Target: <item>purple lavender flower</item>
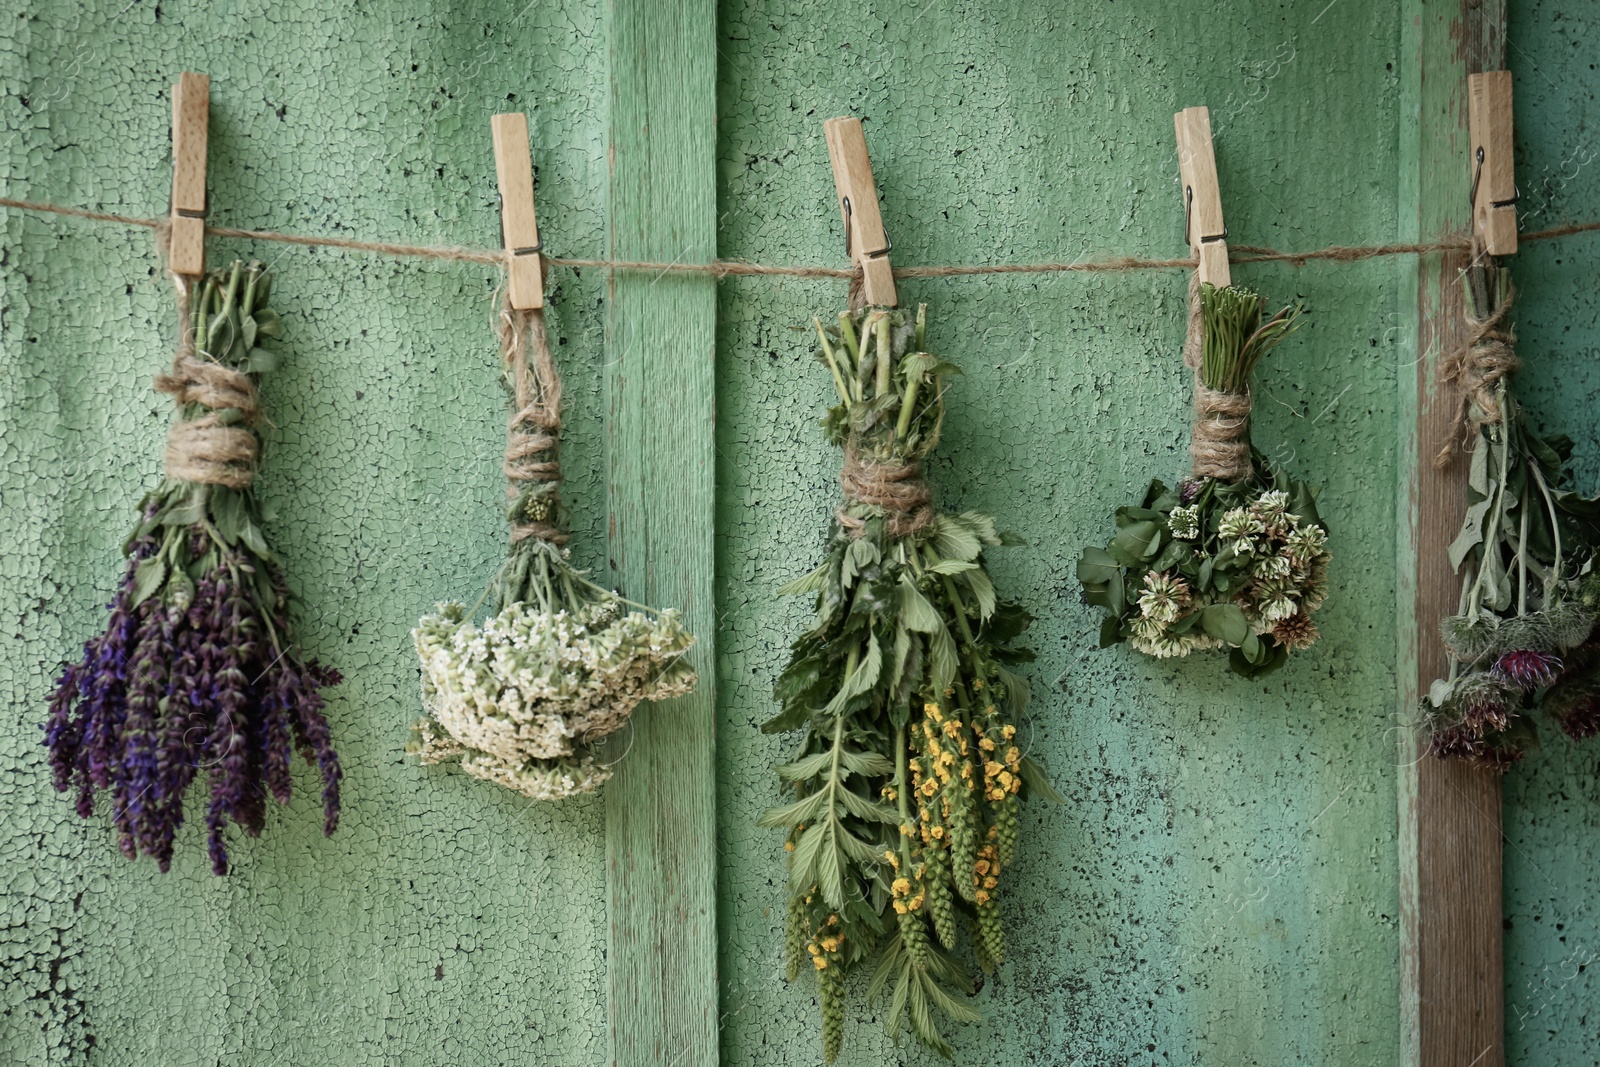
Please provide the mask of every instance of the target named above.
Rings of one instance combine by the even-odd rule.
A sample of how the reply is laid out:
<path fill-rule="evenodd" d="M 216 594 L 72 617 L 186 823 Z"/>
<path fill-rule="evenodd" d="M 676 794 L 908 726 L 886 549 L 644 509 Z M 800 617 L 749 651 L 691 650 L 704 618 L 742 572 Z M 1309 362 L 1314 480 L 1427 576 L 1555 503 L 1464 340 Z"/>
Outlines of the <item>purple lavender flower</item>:
<path fill-rule="evenodd" d="M 1559 656 L 1549 653 L 1531 650 L 1514 650 L 1502 654 L 1495 662 L 1491 669 L 1496 676 L 1530 692 L 1554 681 L 1563 664 Z"/>
<path fill-rule="evenodd" d="M 1180 483 L 1178 488 L 1180 501 L 1184 506 L 1192 503 L 1203 487 L 1204 483 L 1203 479 L 1186 479 Z"/>

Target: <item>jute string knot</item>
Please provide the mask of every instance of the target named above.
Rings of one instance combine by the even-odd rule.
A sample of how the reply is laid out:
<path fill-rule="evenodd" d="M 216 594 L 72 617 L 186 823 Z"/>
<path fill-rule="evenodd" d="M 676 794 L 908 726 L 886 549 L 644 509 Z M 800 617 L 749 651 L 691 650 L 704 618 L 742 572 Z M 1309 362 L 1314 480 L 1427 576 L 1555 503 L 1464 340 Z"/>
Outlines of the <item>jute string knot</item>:
<path fill-rule="evenodd" d="M 1247 479 L 1253 472 L 1249 431 L 1253 401 L 1249 393 L 1238 394 L 1210 389 L 1203 384 L 1201 373 L 1203 359 L 1204 329 L 1198 272 L 1191 275 L 1186 336 L 1183 352 L 1185 364 L 1194 372 L 1194 414 L 1191 431 L 1190 449 L 1192 473 L 1196 477 L 1231 482 Z"/>
<path fill-rule="evenodd" d="M 1504 416 L 1498 394 L 1500 382 L 1521 368 L 1522 364 L 1515 351 L 1515 335 L 1509 321 L 1515 293 L 1508 283 L 1504 298 L 1485 319 L 1478 319 L 1468 306 L 1464 316 L 1472 332 L 1470 338 L 1443 361 L 1440 374 L 1443 382 L 1457 382 L 1460 396 L 1455 422 L 1459 429 L 1447 442 L 1435 458 L 1436 465 L 1443 466 L 1448 463 L 1457 448 L 1468 449 L 1483 426 L 1498 424 Z"/>
<path fill-rule="evenodd" d="M 247 375 L 196 355 L 191 309 L 192 279 L 176 275 L 180 324 L 179 344 L 171 373 L 156 376 L 154 388 L 173 397 L 181 413 L 192 405 L 206 409 L 205 414 L 175 422 L 169 429 L 165 451 L 165 463 L 168 476 L 197 483 L 215 484 L 241 490 L 253 483 L 260 444 L 251 426 L 261 417 L 256 387 Z M 225 418 L 224 411 L 237 413 Z"/>
<path fill-rule="evenodd" d="M 555 486 L 561 481 L 559 450 L 561 382 L 550 351 L 542 313 L 540 309 L 513 309 L 507 303 L 500 311 L 499 331 L 502 353 L 513 386 L 515 409 L 509 421 L 503 469 L 509 481 L 508 496 L 518 499 L 530 485 L 549 484 L 552 488 L 540 498 L 545 504 L 540 519 L 524 513 L 513 524 L 511 539 L 514 544 L 533 536 L 555 545 L 566 545 L 570 536 L 557 524 L 558 505 Z"/>
<path fill-rule="evenodd" d="M 889 537 L 904 538 L 927 528 L 934 518 L 929 487 L 923 479 L 920 464 L 917 460 L 902 464 L 882 463 L 870 457 L 862 458 L 852 442 L 846 444 L 840 481 L 847 504 L 858 503 L 879 507 L 884 513 Z M 849 514 L 847 507 L 837 512 L 837 519 L 852 537 L 861 537 L 865 528 L 865 521 Z"/>

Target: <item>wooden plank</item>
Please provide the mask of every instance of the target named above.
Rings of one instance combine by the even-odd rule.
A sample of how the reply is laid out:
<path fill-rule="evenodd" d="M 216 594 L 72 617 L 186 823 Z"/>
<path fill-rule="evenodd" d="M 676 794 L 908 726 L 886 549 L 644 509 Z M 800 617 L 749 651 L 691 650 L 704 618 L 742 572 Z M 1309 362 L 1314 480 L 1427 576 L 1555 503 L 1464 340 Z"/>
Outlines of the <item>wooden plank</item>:
<path fill-rule="evenodd" d="M 535 211 L 532 165 L 526 114 L 519 112 L 492 116 L 491 125 L 500 202 L 503 246 L 507 254 L 508 298 L 511 307 L 518 309 L 536 309 L 544 306 L 541 246 Z"/>
<path fill-rule="evenodd" d="M 891 307 L 897 305 L 897 293 L 889 257 L 890 244 L 883 224 L 877 190 L 861 121 L 850 116 L 826 120 L 824 130 L 835 181 L 835 186 L 852 262 L 863 270 L 862 294 L 867 305 Z"/>
<path fill-rule="evenodd" d="M 709 1066 L 718 1059 L 714 726 L 714 363 L 716 282 L 708 276 L 619 272 L 612 275 L 607 327 L 609 578 L 630 599 L 682 610 L 699 643 L 692 654 L 701 682 L 689 697 L 640 709 L 633 719 L 630 748 L 605 788 L 609 937 L 608 988 L 612 1063 L 620 1067 Z M 706 263 L 716 254 L 716 10 L 714 0 L 613 0 L 610 9 L 610 160 L 609 254 L 619 259 Z"/>
<path fill-rule="evenodd" d="M 1475 180 L 1472 208 L 1474 229 L 1483 238 L 1487 253 L 1498 256 L 1513 254 L 1517 251 L 1517 218 L 1515 205 L 1518 195 L 1515 182 L 1513 148 L 1512 76 L 1509 71 L 1498 70 L 1471 75 L 1468 80 L 1470 141 L 1469 164 Z"/>
<path fill-rule="evenodd" d="M 170 211 L 169 270 L 182 275 L 198 275 L 204 273 L 204 243 L 207 208 L 206 174 L 208 141 L 209 75 L 184 72 L 172 89 L 172 141 L 173 173 Z"/>
<path fill-rule="evenodd" d="M 1504 1002 L 1502 951 L 1500 781 L 1494 773 L 1426 756 L 1419 738 L 1401 730 L 1399 760 L 1400 870 L 1403 1063 L 1423 1067 L 1501 1067 L 1504 1062 Z M 1402 374 L 1402 452 L 1408 467 L 1400 495 L 1399 711 L 1409 718 L 1432 680 L 1446 672 L 1446 656 L 1437 636 L 1439 619 L 1455 611 L 1459 588 L 1445 552 L 1464 515 L 1466 469 L 1459 459 L 1441 470 L 1432 461 L 1452 432 L 1456 396 L 1438 383 L 1439 362 L 1466 338 L 1458 276 L 1466 256 L 1452 253 L 1422 257 L 1405 275 L 1402 312 L 1411 318 L 1419 359 Z M 1404 23 L 1404 96 L 1401 162 L 1401 238 L 1414 240 L 1470 227 L 1467 74 L 1504 65 L 1505 0 L 1407 0 Z"/>
<path fill-rule="evenodd" d="M 1232 283 L 1225 238 L 1227 233 L 1222 209 L 1208 107 L 1198 106 L 1184 109 L 1174 116 L 1180 171 L 1180 182 L 1186 206 L 1186 238 L 1198 262 L 1199 281 L 1224 288 Z"/>

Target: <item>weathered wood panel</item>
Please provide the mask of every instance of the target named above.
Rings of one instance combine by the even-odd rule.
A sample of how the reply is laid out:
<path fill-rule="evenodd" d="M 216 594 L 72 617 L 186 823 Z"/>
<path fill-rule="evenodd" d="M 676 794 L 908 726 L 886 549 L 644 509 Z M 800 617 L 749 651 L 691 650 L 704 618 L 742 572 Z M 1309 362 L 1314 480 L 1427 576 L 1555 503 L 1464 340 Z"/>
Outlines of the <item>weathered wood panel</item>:
<path fill-rule="evenodd" d="M 717 1057 L 714 656 L 713 555 L 716 283 L 709 278 L 620 272 L 612 278 L 607 313 L 607 418 L 609 470 L 609 575 L 625 596 L 661 607 L 679 607 L 699 642 L 692 654 L 702 681 L 690 696 L 639 710 L 617 776 L 605 787 L 609 941 L 608 970 L 612 1062 L 620 1067 L 715 1065 Z M 715 4 L 710 0 L 613 0 L 610 10 L 610 255 L 619 259 L 703 262 L 716 255 L 715 140 Z"/>
<path fill-rule="evenodd" d="M 1500 782 L 1494 773 L 1425 756 L 1409 730 L 1399 730 L 1400 775 L 1402 962 L 1401 988 L 1405 1062 L 1426 1067 L 1496 1067 L 1504 1062 L 1504 1009 L 1502 969 Z M 1458 531 L 1465 508 L 1466 464 L 1459 455 L 1445 468 L 1433 461 L 1454 430 L 1455 390 L 1438 382 L 1438 366 L 1466 337 L 1459 277 L 1465 254 L 1421 256 L 1404 283 L 1417 353 L 1410 373 L 1402 375 L 1401 432 L 1407 462 L 1400 495 L 1399 716 L 1408 720 L 1430 683 L 1447 670 L 1446 654 L 1437 636 L 1438 621 L 1458 608 L 1459 582 L 1450 569 L 1446 547 Z M 1409 121 L 1402 129 L 1401 232 L 1413 239 L 1464 230 L 1470 225 L 1466 74 L 1504 67 L 1505 0 L 1414 0 L 1406 5 L 1405 98 Z"/>

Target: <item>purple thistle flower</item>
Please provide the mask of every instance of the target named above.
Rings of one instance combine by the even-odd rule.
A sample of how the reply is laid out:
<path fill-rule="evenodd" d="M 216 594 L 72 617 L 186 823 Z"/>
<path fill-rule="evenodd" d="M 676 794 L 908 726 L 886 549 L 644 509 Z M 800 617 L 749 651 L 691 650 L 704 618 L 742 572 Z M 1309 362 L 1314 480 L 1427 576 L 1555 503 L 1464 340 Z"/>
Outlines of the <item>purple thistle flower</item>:
<path fill-rule="evenodd" d="M 1561 728 L 1573 741 L 1583 741 L 1600 734 L 1600 696 L 1592 693 L 1583 697 L 1564 714 L 1559 717 L 1558 721 Z"/>
<path fill-rule="evenodd" d="M 1531 650 L 1514 650 L 1502 654 L 1495 662 L 1491 670 L 1498 677 L 1530 692 L 1547 685 L 1554 681 L 1562 665 L 1560 657 L 1550 653 Z"/>

